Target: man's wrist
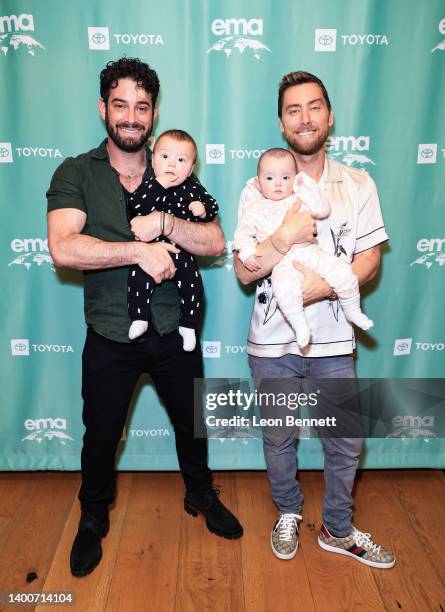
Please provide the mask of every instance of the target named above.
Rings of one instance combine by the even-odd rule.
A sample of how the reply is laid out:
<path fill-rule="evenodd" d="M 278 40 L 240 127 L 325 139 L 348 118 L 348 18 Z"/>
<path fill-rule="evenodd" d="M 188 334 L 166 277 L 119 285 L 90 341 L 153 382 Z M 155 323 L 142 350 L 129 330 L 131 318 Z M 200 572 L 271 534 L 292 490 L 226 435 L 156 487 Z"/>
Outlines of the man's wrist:
<path fill-rule="evenodd" d="M 289 251 L 293 243 L 289 241 L 283 233 L 278 230 L 269 237 L 270 242 L 275 250 L 284 255 Z"/>
<path fill-rule="evenodd" d="M 130 245 L 130 255 L 129 259 L 131 265 L 138 264 L 142 261 L 146 245 L 146 243 L 140 242 L 131 242 Z"/>
<path fill-rule="evenodd" d="M 175 225 L 175 219 L 176 219 L 173 215 L 169 214 L 165 214 L 164 227 L 163 235 L 166 237 L 170 237 L 173 232 Z"/>

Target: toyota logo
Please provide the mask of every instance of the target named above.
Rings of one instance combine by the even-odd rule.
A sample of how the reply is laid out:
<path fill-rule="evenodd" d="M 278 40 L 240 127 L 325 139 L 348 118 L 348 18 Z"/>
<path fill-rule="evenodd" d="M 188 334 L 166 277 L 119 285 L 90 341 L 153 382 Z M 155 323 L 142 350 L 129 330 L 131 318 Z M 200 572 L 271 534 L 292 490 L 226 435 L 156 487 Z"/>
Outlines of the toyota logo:
<path fill-rule="evenodd" d="M 0 157 L 2 157 L 3 158 L 8 156 L 10 152 L 9 151 L 7 148 L 3 147 L 1 148 L 0 149 Z"/>
<path fill-rule="evenodd" d="M 16 343 L 14 346 L 14 350 L 20 352 L 22 352 L 26 350 L 27 348 L 27 346 L 23 343 Z"/>
<path fill-rule="evenodd" d="M 220 158 L 222 155 L 222 151 L 219 149 L 210 149 L 208 153 L 210 158 L 216 159 Z"/>
<path fill-rule="evenodd" d="M 397 346 L 397 350 L 400 351 L 404 351 L 408 349 L 408 344 L 406 343 L 399 343 Z"/>
<path fill-rule="evenodd" d="M 95 44 L 100 44 L 104 43 L 106 38 L 104 34 L 98 32 L 98 33 L 93 34 L 91 38 L 92 40 Z"/>
<path fill-rule="evenodd" d="M 207 346 L 206 348 L 206 352 L 209 353 L 213 353 L 217 352 L 217 347 L 215 346 Z"/>
<path fill-rule="evenodd" d="M 432 157 L 433 155 L 433 150 L 429 148 L 427 149 L 423 149 L 420 154 L 423 158 L 428 159 Z"/>
<path fill-rule="evenodd" d="M 321 34 L 318 40 L 321 45 L 326 46 L 330 45 L 333 41 L 333 37 L 327 34 L 323 34 L 322 36 Z"/>

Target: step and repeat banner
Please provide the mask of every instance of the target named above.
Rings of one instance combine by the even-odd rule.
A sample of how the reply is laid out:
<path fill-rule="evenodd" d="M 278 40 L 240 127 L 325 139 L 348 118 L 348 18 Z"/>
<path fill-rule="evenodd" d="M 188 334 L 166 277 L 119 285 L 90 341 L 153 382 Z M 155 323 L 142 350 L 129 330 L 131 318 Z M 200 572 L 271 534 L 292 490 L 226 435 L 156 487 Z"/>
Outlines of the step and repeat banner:
<path fill-rule="evenodd" d="M 98 76 L 107 61 L 126 55 L 146 60 L 157 70 L 162 85 L 155 136 L 168 128 L 184 128 L 197 140 L 199 152 L 197 175 L 218 201 L 227 242 L 225 255 L 202 262 L 207 301 L 202 337 L 206 377 L 228 380 L 250 377 L 245 345 L 254 294 L 237 283 L 233 268 L 233 240 L 239 195 L 246 181 L 255 174 L 258 157 L 264 149 L 284 145 L 277 122 L 277 88 L 282 75 L 301 68 L 319 76 L 326 84 L 335 113 L 335 125 L 327 145 L 328 154 L 343 164 L 368 171 L 377 184 L 390 241 L 383 248 L 382 274 L 363 291 L 365 312 L 375 321 L 375 329 L 358 337 L 357 366 L 361 378 L 408 379 L 440 379 L 445 373 L 445 336 L 443 318 L 445 291 L 445 125 L 443 119 L 445 52 L 445 7 L 442 0 L 360 0 L 279 0 L 170 0 L 107 0 L 0 0 L 0 105 L 1 259 L 1 355 L 0 470 L 79 469 L 83 427 L 81 419 L 80 370 L 84 331 L 81 273 L 55 269 L 47 245 L 45 194 L 54 171 L 63 160 L 97 146 L 106 134 L 97 112 Z M 393 394 L 393 415 L 384 433 L 367 441 L 363 467 L 445 467 L 445 445 L 437 424 L 445 404 L 439 400 L 418 402 L 419 394 Z M 119 459 L 119 469 L 177 469 L 173 429 L 147 378 L 140 381 L 124 432 Z M 238 436 L 210 440 L 211 465 L 217 468 L 264 468 L 260 438 Z M 321 441 L 304 431 L 298 453 L 301 468 L 322 467 Z"/>

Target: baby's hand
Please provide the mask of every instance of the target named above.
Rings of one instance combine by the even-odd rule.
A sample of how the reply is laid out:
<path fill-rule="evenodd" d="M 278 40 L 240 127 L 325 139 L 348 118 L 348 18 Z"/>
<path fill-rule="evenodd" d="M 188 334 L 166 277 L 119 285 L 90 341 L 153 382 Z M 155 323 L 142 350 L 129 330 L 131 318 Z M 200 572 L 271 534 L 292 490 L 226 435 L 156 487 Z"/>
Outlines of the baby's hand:
<path fill-rule="evenodd" d="M 193 215 L 201 218 L 205 218 L 206 214 L 205 208 L 203 204 L 199 201 L 192 201 L 188 208 L 191 211 Z"/>
<path fill-rule="evenodd" d="M 256 255 L 254 254 L 250 256 L 243 262 L 244 267 L 251 272 L 256 272 L 260 270 L 261 268 L 260 262 L 260 258 Z"/>

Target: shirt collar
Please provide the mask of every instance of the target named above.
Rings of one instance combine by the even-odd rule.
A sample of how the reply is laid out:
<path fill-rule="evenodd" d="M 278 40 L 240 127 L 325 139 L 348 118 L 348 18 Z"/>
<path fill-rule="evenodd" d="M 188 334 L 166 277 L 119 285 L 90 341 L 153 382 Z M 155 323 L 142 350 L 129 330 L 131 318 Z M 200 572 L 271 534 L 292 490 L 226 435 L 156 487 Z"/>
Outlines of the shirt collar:
<path fill-rule="evenodd" d="M 109 158 L 108 152 L 106 144 L 107 144 L 107 138 L 105 138 L 100 145 L 96 148 L 92 150 L 91 154 L 92 158 L 100 160 L 108 160 Z M 146 153 L 147 167 L 151 167 L 151 162 L 152 152 L 150 148 L 146 144 Z"/>
<path fill-rule="evenodd" d="M 319 182 L 325 182 L 329 183 L 342 182 L 343 178 L 337 165 L 328 155 L 325 155 L 325 160 L 323 172 Z"/>

